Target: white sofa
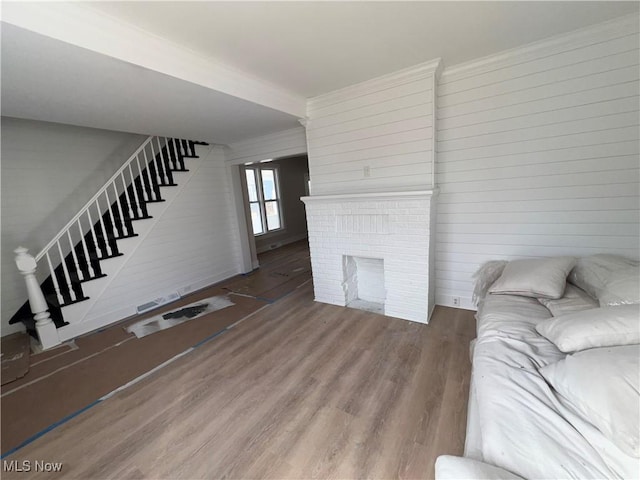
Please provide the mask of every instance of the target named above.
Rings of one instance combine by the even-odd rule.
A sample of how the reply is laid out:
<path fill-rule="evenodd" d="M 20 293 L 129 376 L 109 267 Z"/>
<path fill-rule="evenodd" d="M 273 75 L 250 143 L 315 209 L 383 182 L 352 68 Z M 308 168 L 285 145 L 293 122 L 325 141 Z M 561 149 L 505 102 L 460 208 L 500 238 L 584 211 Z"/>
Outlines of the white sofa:
<path fill-rule="evenodd" d="M 612 432 L 602 427 L 602 421 L 581 411 L 581 398 L 558 392 L 549 382 L 549 368 L 564 367 L 568 356 L 575 357 L 575 352 L 562 352 L 554 343 L 538 332 L 536 326 L 550 325 L 558 332 L 558 323 L 572 318 L 560 315 L 554 319 L 550 310 L 535 296 L 489 293 L 480 300 L 477 316 L 477 338 L 472 348 L 472 375 L 464 457 L 440 456 L 436 463 L 436 478 L 443 480 L 457 478 L 543 478 L 547 479 L 572 478 L 640 478 L 640 461 L 637 454 L 638 411 L 640 407 L 640 398 L 637 394 L 638 367 L 631 358 L 631 374 L 636 376 L 635 386 L 631 388 L 631 407 L 626 403 L 620 418 L 624 418 L 635 446 L 620 448 L 620 441 L 612 441 Z M 591 310 L 591 317 L 595 318 L 596 340 L 600 341 L 600 317 L 618 308 L 608 306 L 603 310 L 597 302 L 580 290 L 579 299 L 563 297 L 549 305 L 556 315 L 568 313 L 578 320 L 583 311 Z M 629 393 L 628 385 L 615 374 L 606 373 L 606 362 L 600 362 L 605 370 L 594 369 L 585 398 L 590 396 L 611 397 L 608 382 L 616 380 Z M 607 353 L 617 344 L 637 343 L 640 336 L 640 313 L 631 313 L 638 320 L 635 326 L 627 321 L 628 332 L 609 342 Z M 602 293 L 602 284 L 609 281 L 609 276 L 591 281 L 600 284 L 594 288 Z M 640 351 L 636 345 L 630 345 L 626 358 Z M 625 305 L 625 311 L 640 312 L 638 305 Z M 575 279 L 580 272 L 577 266 L 571 274 Z M 575 294 L 576 289 L 570 286 L 566 291 Z M 608 407 L 601 413 L 608 418 Z M 619 401 L 608 397 L 604 401 Z M 629 262 L 635 269 L 638 263 Z"/>

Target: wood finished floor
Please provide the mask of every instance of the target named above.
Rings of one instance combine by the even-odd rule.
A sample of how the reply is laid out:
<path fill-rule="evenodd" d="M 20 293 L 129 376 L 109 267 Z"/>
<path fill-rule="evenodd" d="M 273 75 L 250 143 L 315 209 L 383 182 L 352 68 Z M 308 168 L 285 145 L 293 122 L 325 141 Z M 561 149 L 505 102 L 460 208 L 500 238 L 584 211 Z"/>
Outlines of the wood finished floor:
<path fill-rule="evenodd" d="M 5 460 L 64 462 L 62 473 L 39 474 L 29 473 L 29 477 L 107 478 L 432 478 L 435 458 L 441 454 L 461 454 L 463 450 L 470 369 L 468 346 L 475 333 L 474 313 L 438 306 L 429 326 L 314 302 L 311 283 L 256 313 L 236 327 L 141 382 L 94 407 L 28 445 Z M 3 472 L 3 478 L 21 478 L 25 474 Z"/>

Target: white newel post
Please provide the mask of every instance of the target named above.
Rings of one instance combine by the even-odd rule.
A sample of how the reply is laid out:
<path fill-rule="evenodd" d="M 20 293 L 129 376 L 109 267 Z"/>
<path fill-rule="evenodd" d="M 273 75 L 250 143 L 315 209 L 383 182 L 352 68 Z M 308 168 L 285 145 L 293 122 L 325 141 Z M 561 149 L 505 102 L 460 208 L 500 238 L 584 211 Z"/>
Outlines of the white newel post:
<path fill-rule="evenodd" d="M 57 329 L 50 317 L 48 306 L 42 291 L 35 275 L 37 263 L 33 256 L 29 255 L 27 249 L 22 246 L 13 251 L 16 253 L 15 262 L 20 273 L 24 276 L 27 289 L 30 307 L 36 321 L 36 329 L 43 349 L 47 349 L 60 344 Z"/>

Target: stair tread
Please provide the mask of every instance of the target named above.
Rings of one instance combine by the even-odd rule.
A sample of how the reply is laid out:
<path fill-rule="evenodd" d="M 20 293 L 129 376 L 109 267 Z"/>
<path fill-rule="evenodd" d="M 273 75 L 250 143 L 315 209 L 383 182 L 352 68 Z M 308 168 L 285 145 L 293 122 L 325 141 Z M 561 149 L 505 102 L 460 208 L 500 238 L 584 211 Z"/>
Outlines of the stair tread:
<path fill-rule="evenodd" d="M 81 298 L 80 298 L 70 302 L 66 302 L 60 305 L 60 308 L 82 302 L 83 301 L 88 300 L 91 298 L 86 296 Z"/>
<path fill-rule="evenodd" d="M 105 274 L 100 274 L 102 275 L 95 276 L 85 279 L 80 280 L 80 283 L 88 282 L 94 280 L 108 276 Z"/>
<path fill-rule="evenodd" d="M 139 235 L 134 233 L 134 234 L 122 236 L 119 236 L 113 237 L 113 239 L 118 240 L 130 238 L 136 237 Z"/>
<path fill-rule="evenodd" d="M 103 260 L 107 260 L 109 259 L 119 257 L 124 255 L 121 253 L 117 253 L 119 254 L 113 255 L 105 256 L 97 258 L 97 260 L 101 261 Z"/>

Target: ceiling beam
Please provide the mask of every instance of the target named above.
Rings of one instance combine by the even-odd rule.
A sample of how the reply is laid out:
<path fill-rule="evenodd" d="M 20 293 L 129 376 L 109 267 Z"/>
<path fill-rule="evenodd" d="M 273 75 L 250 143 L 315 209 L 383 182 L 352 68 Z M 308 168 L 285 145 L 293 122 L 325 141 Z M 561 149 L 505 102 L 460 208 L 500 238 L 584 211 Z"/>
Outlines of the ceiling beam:
<path fill-rule="evenodd" d="M 43 35 L 158 72 L 295 116 L 304 117 L 306 110 L 306 99 L 282 88 L 259 79 L 153 34 L 85 7 L 79 2 L 66 3 L 58 2 L 7 2 L 2 4 L 2 21 Z"/>

